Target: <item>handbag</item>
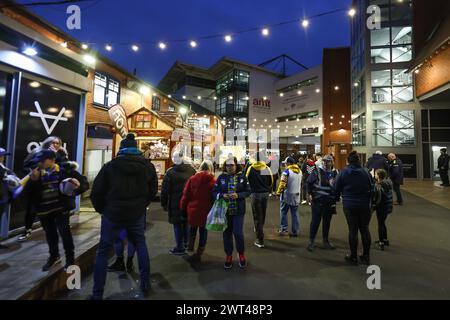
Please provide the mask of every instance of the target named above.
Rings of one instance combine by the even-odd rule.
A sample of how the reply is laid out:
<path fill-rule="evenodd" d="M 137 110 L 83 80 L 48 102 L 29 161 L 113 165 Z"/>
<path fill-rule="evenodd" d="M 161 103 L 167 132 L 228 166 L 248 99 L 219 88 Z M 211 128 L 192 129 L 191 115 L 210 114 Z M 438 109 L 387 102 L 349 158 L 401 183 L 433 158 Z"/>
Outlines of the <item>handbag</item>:
<path fill-rule="evenodd" d="M 208 214 L 206 224 L 206 229 L 210 231 L 219 232 L 223 232 L 227 227 L 227 220 L 226 215 L 228 208 L 228 202 L 222 198 L 215 200 L 212 208 Z"/>

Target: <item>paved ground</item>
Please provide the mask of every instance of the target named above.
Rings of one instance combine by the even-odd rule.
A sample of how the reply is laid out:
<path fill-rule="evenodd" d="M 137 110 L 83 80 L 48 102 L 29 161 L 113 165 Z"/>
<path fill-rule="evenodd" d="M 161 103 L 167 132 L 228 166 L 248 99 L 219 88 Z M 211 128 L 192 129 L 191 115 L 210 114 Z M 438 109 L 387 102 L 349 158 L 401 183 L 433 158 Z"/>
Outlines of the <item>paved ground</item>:
<path fill-rule="evenodd" d="M 210 233 L 206 254 L 200 264 L 192 264 L 185 258 L 168 255 L 168 250 L 174 243 L 172 230 L 158 204 L 152 204 L 147 237 L 151 258 L 152 280 L 152 292 L 149 299 L 450 299 L 450 210 L 427 201 L 407 192 L 405 196 L 406 206 L 396 207 L 394 212 L 388 219 L 391 247 L 383 252 L 373 248 L 371 261 L 381 267 L 382 290 L 368 290 L 366 286 L 366 267 L 347 266 L 342 259 L 347 251 L 347 237 L 345 220 L 340 207 L 332 223 L 331 238 L 339 249 L 332 252 L 318 249 L 313 254 L 306 251 L 310 218 L 310 207 L 301 206 L 301 238 L 280 237 L 275 234 L 278 224 L 278 203 L 274 198 L 270 202 L 266 232 L 266 249 L 259 249 L 253 246 L 254 237 L 251 214 L 246 215 L 245 233 L 249 266 L 245 272 L 236 267 L 226 272 L 222 266 L 224 257 L 220 233 Z M 107 280 L 105 299 L 139 299 L 136 280 L 139 276 L 135 275 L 109 273 Z M 87 299 L 92 287 L 92 275 L 88 275 L 82 282 L 82 290 L 69 292 L 63 299 Z M 371 222 L 372 236 L 376 239 L 376 217 Z"/>

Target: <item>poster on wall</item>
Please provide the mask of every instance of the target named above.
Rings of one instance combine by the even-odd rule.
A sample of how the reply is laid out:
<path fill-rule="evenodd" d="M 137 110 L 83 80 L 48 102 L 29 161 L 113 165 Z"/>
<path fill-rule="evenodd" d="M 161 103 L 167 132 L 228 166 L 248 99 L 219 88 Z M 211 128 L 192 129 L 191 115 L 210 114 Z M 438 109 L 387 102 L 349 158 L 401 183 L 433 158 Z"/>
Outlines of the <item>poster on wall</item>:
<path fill-rule="evenodd" d="M 81 96 L 64 90 L 31 80 L 23 79 L 21 87 L 17 128 L 15 152 L 15 164 L 14 168 L 17 173 L 22 172 L 22 161 L 32 150 L 40 145 L 43 140 L 50 136 L 57 136 L 62 139 L 63 145 L 68 152 L 70 160 L 76 158 L 79 112 L 81 100 Z"/>
<path fill-rule="evenodd" d="M 57 136 L 61 138 L 63 142 L 63 146 L 68 152 L 70 160 L 75 160 L 77 155 L 77 146 L 78 126 L 81 96 L 70 92 L 35 81 L 26 79 L 22 79 L 19 104 L 19 109 L 17 122 L 16 143 L 14 153 L 14 171 L 20 176 L 24 176 L 23 165 L 23 161 L 30 152 L 41 144 L 43 140 L 50 136 Z M 11 229 L 19 227 L 23 224 L 23 220 L 24 208 L 20 207 L 17 203 L 14 207 L 14 213 L 11 220 Z"/>
<path fill-rule="evenodd" d="M 320 84 L 319 77 L 315 77 L 303 81 L 301 87 L 285 92 L 282 97 L 277 97 L 280 104 L 280 108 L 277 108 L 277 116 L 283 116 L 317 110 L 322 104 L 320 90 L 318 93 L 316 90 L 320 89 Z"/>
<path fill-rule="evenodd" d="M 397 157 L 402 161 L 403 165 L 403 169 L 404 177 L 407 178 L 417 178 L 417 162 L 416 155 L 406 154 L 397 154 Z"/>

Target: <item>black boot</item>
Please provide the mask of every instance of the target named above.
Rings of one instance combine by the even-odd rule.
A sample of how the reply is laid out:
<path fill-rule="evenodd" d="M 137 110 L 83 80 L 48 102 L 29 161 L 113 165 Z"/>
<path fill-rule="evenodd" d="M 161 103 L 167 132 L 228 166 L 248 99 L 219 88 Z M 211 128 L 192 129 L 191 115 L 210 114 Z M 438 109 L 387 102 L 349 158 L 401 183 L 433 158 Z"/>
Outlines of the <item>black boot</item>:
<path fill-rule="evenodd" d="M 127 258 L 126 268 L 128 273 L 133 273 L 134 271 L 133 256 Z"/>
<path fill-rule="evenodd" d="M 70 256 L 66 256 L 66 262 L 64 266 L 64 270 L 66 270 L 67 272 L 67 270 L 70 266 L 75 265 L 75 259 L 73 255 L 68 255 Z"/>
<path fill-rule="evenodd" d="M 187 247 L 187 251 L 192 252 L 194 251 L 196 237 L 194 236 L 190 236 L 188 242 Z"/>
<path fill-rule="evenodd" d="M 357 258 L 348 254 L 345 257 L 345 262 L 346 260 L 349 264 L 357 266 L 358 265 L 358 261 Z"/>
<path fill-rule="evenodd" d="M 115 262 L 112 265 L 108 266 L 107 271 L 110 272 L 124 272 L 126 271 L 123 257 L 117 257 Z"/>
<path fill-rule="evenodd" d="M 362 255 L 358 258 L 360 258 L 360 263 L 364 265 L 370 265 L 370 257 L 367 255 Z"/>

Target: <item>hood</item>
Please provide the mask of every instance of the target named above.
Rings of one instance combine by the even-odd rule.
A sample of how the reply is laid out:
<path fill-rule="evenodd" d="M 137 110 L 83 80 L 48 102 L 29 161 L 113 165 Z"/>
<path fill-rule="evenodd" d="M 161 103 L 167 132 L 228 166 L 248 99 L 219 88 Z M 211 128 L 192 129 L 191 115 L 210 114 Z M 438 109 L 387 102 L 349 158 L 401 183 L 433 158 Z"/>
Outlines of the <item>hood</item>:
<path fill-rule="evenodd" d="M 214 179 L 214 177 L 211 173 L 204 171 L 199 171 L 195 176 L 198 180 L 199 178 L 200 183 L 205 184 L 209 183 L 210 181 Z"/>
<path fill-rule="evenodd" d="M 77 162 L 73 161 L 67 161 L 59 163 L 59 166 L 66 170 L 78 170 L 79 168 L 79 164 Z"/>
<path fill-rule="evenodd" d="M 253 162 L 252 167 L 255 169 L 259 171 L 262 171 L 267 168 L 267 166 L 264 162 L 260 161 L 258 161 L 254 163 Z"/>
<path fill-rule="evenodd" d="M 119 155 L 112 162 L 112 167 L 114 172 L 120 172 L 121 174 L 132 175 L 140 175 L 146 172 L 146 159 L 141 156 Z"/>
<path fill-rule="evenodd" d="M 307 165 L 312 166 L 316 165 L 314 164 L 316 163 L 312 160 L 307 160 Z"/>
<path fill-rule="evenodd" d="M 177 172 L 183 172 L 192 171 L 193 168 L 192 165 L 185 163 L 181 163 L 183 164 L 177 164 L 172 167 Z"/>
<path fill-rule="evenodd" d="M 363 170 L 363 167 L 362 166 L 354 165 L 350 165 L 347 167 L 350 173 L 350 174 L 359 175 L 360 175 Z"/>
<path fill-rule="evenodd" d="M 391 178 L 389 178 L 382 180 L 380 183 L 380 185 L 386 190 L 392 190 L 393 188 L 393 184 L 391 180 L 389 179 Z"/>
<path fill-rule="evenodd" d="M 297 164 L 293 164 L 293 165 L 288 166 L 288 169 L 292 170 L 294 173 L 298 174 L 300 171 L 300 169 Z"/>

